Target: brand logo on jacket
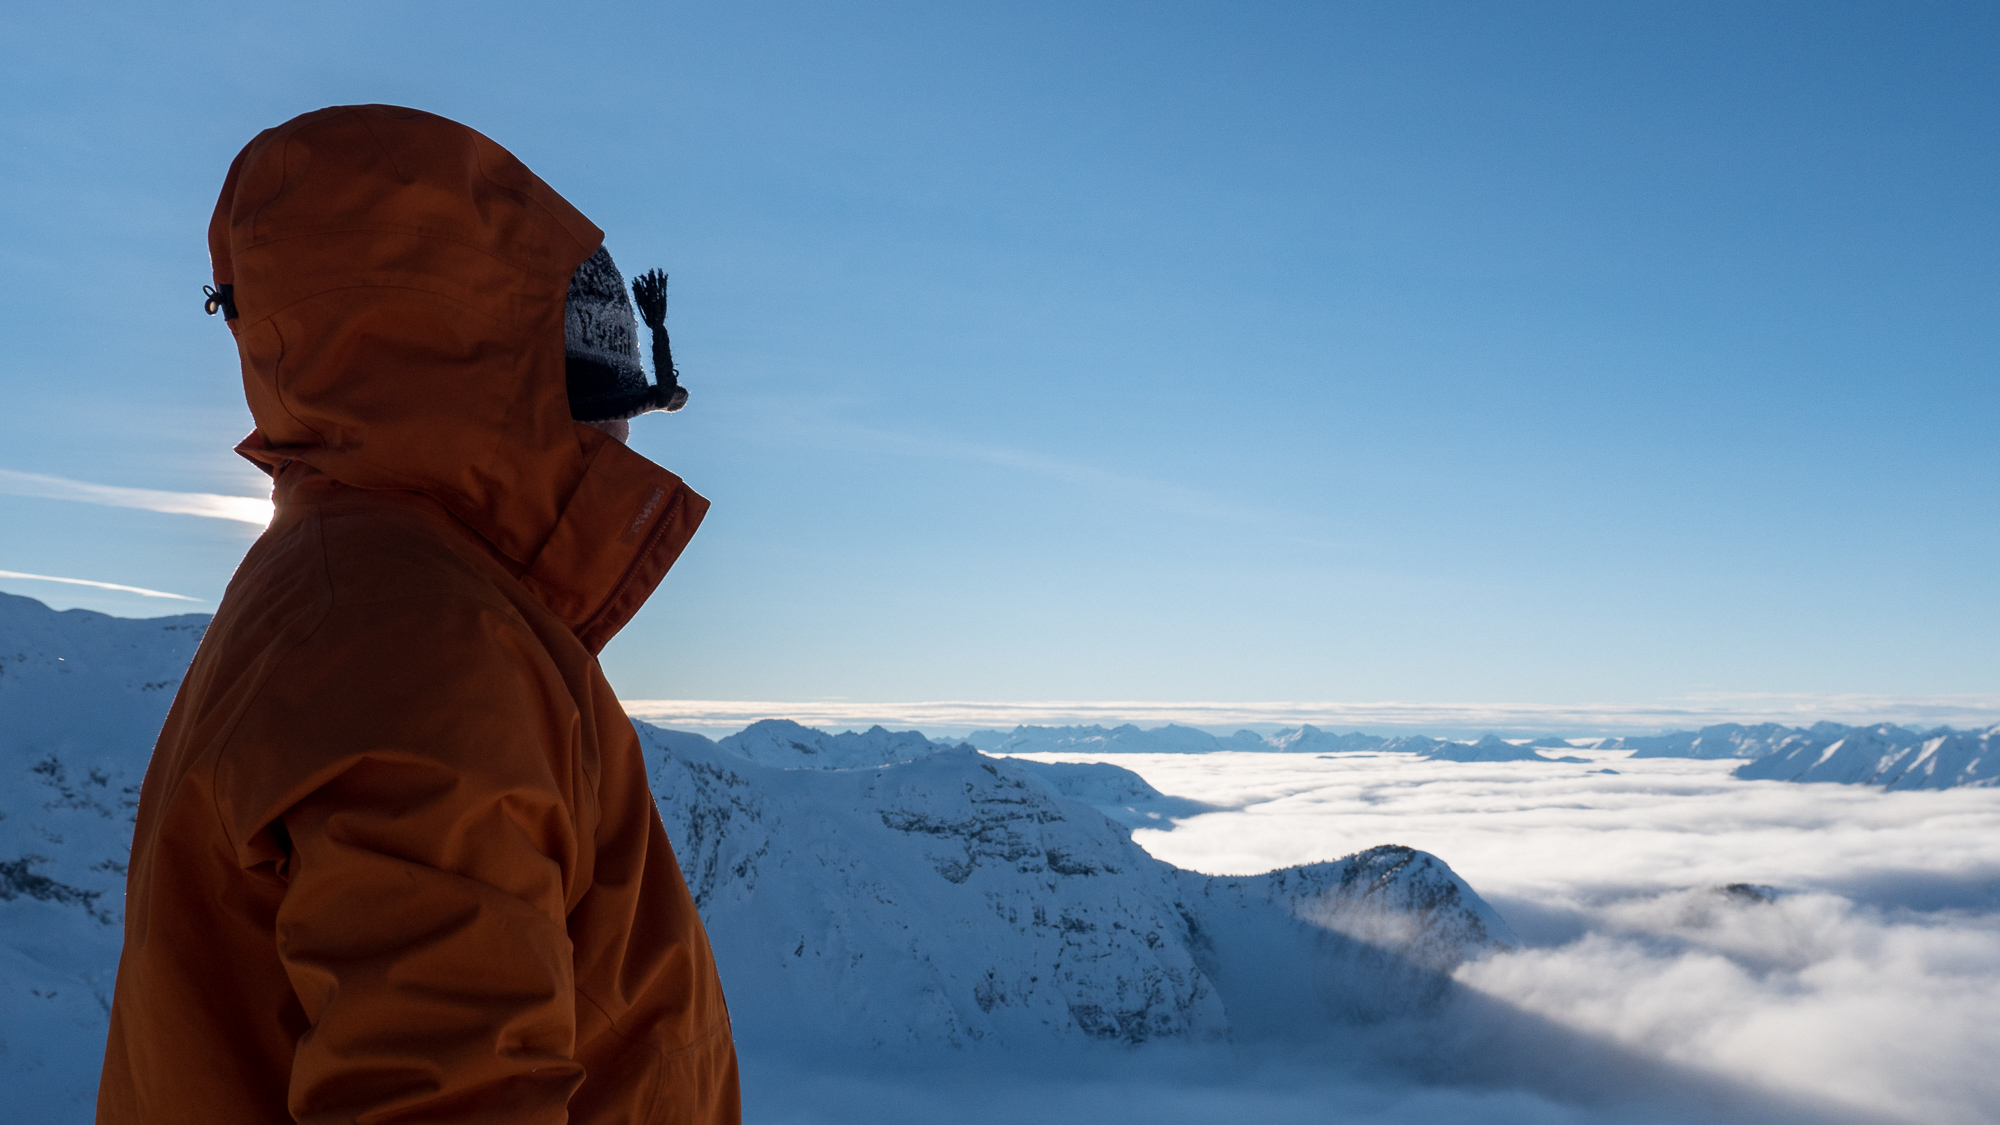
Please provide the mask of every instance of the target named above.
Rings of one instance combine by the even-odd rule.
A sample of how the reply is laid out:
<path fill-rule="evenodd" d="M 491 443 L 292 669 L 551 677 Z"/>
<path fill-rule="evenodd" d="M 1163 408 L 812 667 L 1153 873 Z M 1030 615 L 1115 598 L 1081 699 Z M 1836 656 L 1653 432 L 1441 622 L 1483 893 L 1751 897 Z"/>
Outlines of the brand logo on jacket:
<path fill-rule="evenodd" d="M 625 533 L 627 538 L 639 535 L 645 528 L 657 510 L 661 501 L 666 496 L 666 491 L 663 487 L 655 486 Z"/>

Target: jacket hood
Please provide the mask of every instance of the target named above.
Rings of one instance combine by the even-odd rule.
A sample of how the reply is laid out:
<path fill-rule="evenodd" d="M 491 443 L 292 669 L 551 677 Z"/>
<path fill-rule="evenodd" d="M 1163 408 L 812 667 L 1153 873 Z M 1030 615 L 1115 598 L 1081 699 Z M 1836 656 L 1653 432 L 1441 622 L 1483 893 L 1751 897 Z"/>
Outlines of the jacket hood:
<path fill-rule="evenodd" d="M 602 232 L 505 149 L 469 127 L 416 109 L 367 104 L 318 110 L 261 133 L 235 158 L 208 231 L 215 282 L 231 286 L 237 316 L 231 319 L 256 429 L 237 450 L 274 474 L 298 462 L 352 489 L 413 491 L 432 498 L 470 529 L 595 651 L 637 610 L 685 545 L 708 506 L 675 476 L 570 416 L 565 383 L 563 305 L 572 272 L 602 243 Z"/>

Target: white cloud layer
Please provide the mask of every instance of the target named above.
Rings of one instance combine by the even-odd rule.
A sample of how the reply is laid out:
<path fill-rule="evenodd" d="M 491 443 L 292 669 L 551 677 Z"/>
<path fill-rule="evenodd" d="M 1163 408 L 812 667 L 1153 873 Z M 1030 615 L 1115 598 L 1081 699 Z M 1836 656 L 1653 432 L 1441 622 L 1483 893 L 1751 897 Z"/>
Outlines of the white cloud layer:
<path fill-rule="evenodd" d="M 1436 734 L 1499 732 L 1584 735 L 1646 733 L 1726 722 L 1777 722 L 1802 726 L 1824 719 L 1859 725 L 1888 721 L 1921 727 L 1937 725 L 1982 726 L 2000 722 L 2000 693 L 1917 696 L 1845 694 L 1708 694 L 1648 703 L 1539 704 L 1535 703 L 1151 702 L 1112 701 L 932 702 L 624 700 L 633 717 L 678 729 L 730 733 L 760 719 L 782 717 L 825 729 L 863 729 L 877 723 L 896 729 L 916 728 L 938 737 L 982 728 L 1009 729 L 1018 724 L 1183 724 L 1225 733 L 1240 727 L 1274 728 L 1309 723 L 1330 729 L 1413 730 Z"/>
<path fill-rule="evenodd" d="M 1224 807 L 1166 830 L 1139 830 L 1134 838 L 1170 863 L 1214 873 L 1247 872 L 1329 858 L 1382 842 L 1403 843 L 1438 853 L 1503 912 L 1529 946 L 1461 969 L 1461 979 L 1526 1024 L 1539 1019 L 1635 1056 L 1785 1099 L 1825 1098 L 1870 1119 L 1957 1125 L 2000 1120 L 2000 1019 L 2000 787 L 1891 794 L 1860 787 L 1735 781 L 1726 775 L 1732 764 L 1587 753 L 1591 765 L 1423 763 L 1402 755 L 1227 754 L 1118 756 L 1162 791 Z M 1601 1116 L 1560 1079 L 1526 1100 L 1431 1120 L 1636 1121 L 1629 1107 Z M 1399 1120 L 1428 1094 L 1406 1091 L 1351 1120 Z M 1740 882 L 1774 888 L 1774 900 L 1717 889 Z M 1702 1120 L 1675 1109 L 1657 1120 Z"/>
<path fill-rule="evenodd" d="M 1832 894 L 1802 894 L 1765 905 L 1701 889 L 1609 903 L 1593 917 L 1597 930 L 1559 948 L 1524 951 L 1467 967 L 1461 979 L 1484 992 L 1581 1030 L 1597 1032 L 1655 1056 L 1782 1088 L 1836 1094 L 1840 1100 L 1902 1118 L 1938 1124 L 1991 1122 L 2000 1107 L 2000 1078 L 1986 1062 L 2000 1053 L 2000 928 L 1993 915 L 1928 915 L 1875 909 Z"/>
<path fill-rule="evenodd" d="M 204 493 L 178 492 L 87 483 L 37 474 L 0 469 L 0 494 L 72 501 L 100 505 L 231 520 L 262 526 L 268 525 L 274 512 L 270 499 Z"/>

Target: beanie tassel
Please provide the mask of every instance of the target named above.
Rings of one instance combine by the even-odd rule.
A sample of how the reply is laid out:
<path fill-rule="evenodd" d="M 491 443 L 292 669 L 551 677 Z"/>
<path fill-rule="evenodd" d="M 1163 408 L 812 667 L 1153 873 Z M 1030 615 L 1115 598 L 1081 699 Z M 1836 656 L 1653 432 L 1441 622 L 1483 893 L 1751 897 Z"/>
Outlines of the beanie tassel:
<path fill-rule="evenodd" d="M 670 343 L 665 324 L 667 305 L 667 274 L 655 268 L 635 278 L 632 283 L 632 292 L 641 317 L 652 332 L 654 373 L 656 385 L 653 391 L 657 406 L 669 412 L 677 411 L 685 405 L 688 391 L 679 384 L 678 371 L 672 359 Z"/>

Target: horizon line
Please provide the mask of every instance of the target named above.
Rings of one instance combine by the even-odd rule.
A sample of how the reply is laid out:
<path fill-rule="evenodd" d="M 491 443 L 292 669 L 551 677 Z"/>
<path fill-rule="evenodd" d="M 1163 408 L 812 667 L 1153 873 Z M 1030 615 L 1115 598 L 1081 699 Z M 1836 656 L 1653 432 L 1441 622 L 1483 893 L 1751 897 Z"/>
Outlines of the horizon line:
<path fill-rule="evenodd" d="M 953 700 L 904 702 L 620 699 L 629 716 L 642 720 L 708 728 L 741 727 L 762 719 L 787 718 L 807 726 L 864 728 L 875 725 L 949 731 L 1036 725 L 1180 725 L 1226 732 L 1226 728 L 1282 727 L 1306 725 L 1364 730 L 1482 732 L 1505 734 L 1644 734 L 1733 722 L 1807 726 L 1825 720 L 1859 727 L 1881 723 L 1986 727 L 2000 722 L 2000 694 L 1904 695 L 1849 693 L 1703 693 L 1647 703 L 1606 702 L 1569 704 L 1436 702 L 996 701 Z"/>

